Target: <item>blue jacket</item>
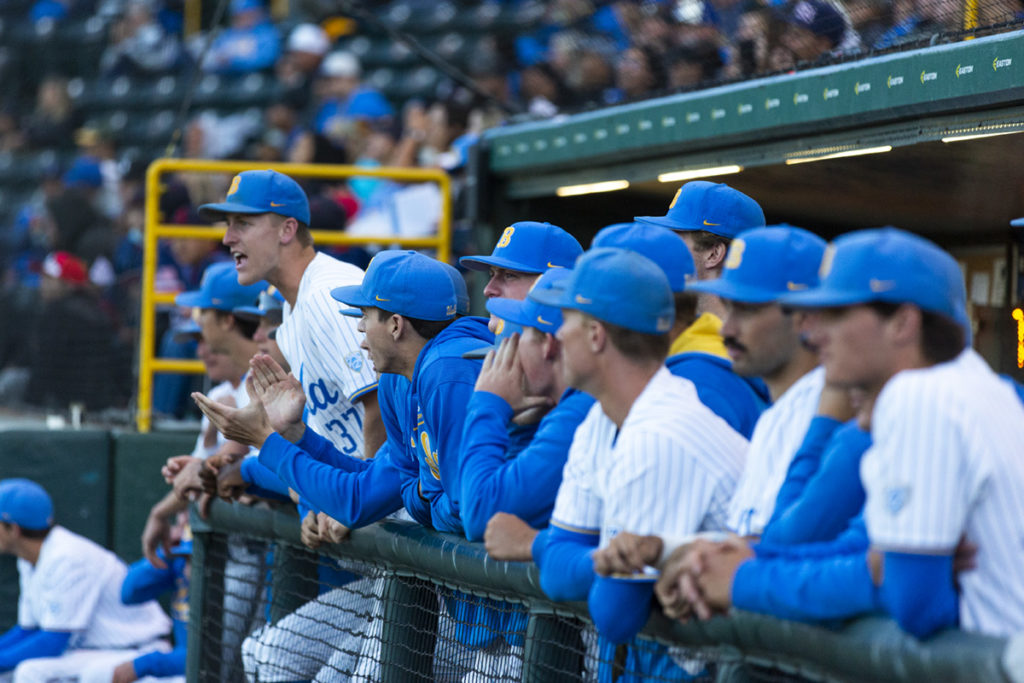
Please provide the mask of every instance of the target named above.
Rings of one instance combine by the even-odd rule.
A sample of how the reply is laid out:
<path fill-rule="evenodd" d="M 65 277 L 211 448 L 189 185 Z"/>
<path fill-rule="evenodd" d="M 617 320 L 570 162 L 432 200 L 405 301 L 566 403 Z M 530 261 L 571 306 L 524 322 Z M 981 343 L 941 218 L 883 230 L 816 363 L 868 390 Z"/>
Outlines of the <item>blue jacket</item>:
<path fill-rule="evenodd" d="M 760 414 L 771 404 L 768 398 L 757 393 L 751 383 L 734 373 L 730 361 L 708 353 L 696 352 L 687 352 L 670 356 L 665 364 L 673 375 L 687 379 L 693 382 L 702 403 L 722 418 L 736 431 L 749 440 Z"/>
<path fill-rule="evenodd" d="M 167 591 L 174 591 L 171 607 L 175 648 L 169 652 L 152 652 L 138 657 L 132 662 L 139 678 L 150 676 L 156 677 L 179 676 L 185 674 L 187 634 L 189 615 L 189 580 L 186 570 L 189 561 L 188 557 L 176 556 L 167 561 L 167 569 L 157 569 L 146 558 L 131 565 L 122 584 L 121 599 L 124 604 L 138 604 L 157 599 Z"/>
<path fill-rule="evenodd" d="M 472 541 L 482 540 L 487 523 L 496 512 L 505 512 L 517 515 L 535 528 L 546 527 L 552 511 L 570 446 L 575 432 L 595 401 L 591 396 L 569 388 L 561 397 L 559 403 L 544 416 L 528 445 L 514 457 L 510 457 L 508 425 L 513 417 L 512 407 L 500 397 L 489 392 L 476 391 L 470 400 L 464 427 L 463 444 L 461 511 L 466 537 Z"/>
<path fill-rule="evenodd" d="M 341 453 L 329 441 L 308 428 L 298 444 L 292 444 L 276 433 L 267 439 L 260 452 L 259 461 L 303 497 L 312 508 L 322 511 L 349 528 L 365 526 L 405 506 L 419 523 L 446 531 L 462 532 L 456 504 L 441 488 L 441 477 L 457 486 L 460 441 L 465 410 L 481 362 L 461 359 L 461 352 L 494 341 L 482 318 L 464 318 L 452 324 L 420 350 L 411 383 L 397 375 L 383 374 L 377 391 L 388 439 L 372 460 L 362 461 Z M 440 452 L 453 456 L 439 460 Z M 430 445 L 428 457 L 422 444 Z M 439 523 L 432 518 L 436 507 Z M 423 423 L 416 418 L 422 413 Z"/>

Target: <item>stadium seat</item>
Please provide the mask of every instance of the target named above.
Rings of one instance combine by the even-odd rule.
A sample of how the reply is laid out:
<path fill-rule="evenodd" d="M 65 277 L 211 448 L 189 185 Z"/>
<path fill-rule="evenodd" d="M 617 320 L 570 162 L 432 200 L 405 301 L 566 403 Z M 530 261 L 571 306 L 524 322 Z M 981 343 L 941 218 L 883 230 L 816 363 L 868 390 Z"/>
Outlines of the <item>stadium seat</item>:
<path fill-rule="evenodd" d="M 59 71 L 68 76 L 94 77 L 98 75 L 98 64 L 107 44 L 107 23 L 100 17 L 95 16 L 82 21 L 61 24 L 56 31 L 55 39 L 64 47 L 57 51 L 59 57 L 56 65 Z"/>
<path fill-rule="evenodd" d="M 436 96 L 437 87 L 442 81 L 441 75 L 436 69 L 426 66 L 422 66 L 401 77 L 390 91 L 396 97 L 403 100 L 415 98 L 430 99 Z"/>
<path fill-rule="evenodd" d="M 149 107 L 158 108 L 180 105 L 184 97 L 184 90 L 186 86 L 184 79 L 171 75 L 167 75 L 159 77 L 147 94 L 147 99 Z"/>

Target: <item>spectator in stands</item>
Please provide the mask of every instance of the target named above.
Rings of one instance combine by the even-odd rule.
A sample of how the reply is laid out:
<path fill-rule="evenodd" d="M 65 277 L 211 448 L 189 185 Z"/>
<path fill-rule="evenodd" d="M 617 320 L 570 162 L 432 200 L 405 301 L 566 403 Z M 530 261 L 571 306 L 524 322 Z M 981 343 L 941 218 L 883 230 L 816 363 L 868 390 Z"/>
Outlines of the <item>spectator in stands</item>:
<path fill-rule="evenodd" d="M 843 15 L 831 4 L 825 0 L 798 0 L 784 17 L 785 27 L 780 41 L 792 54 L 796 63 L 806 62 L 813 63 L 833 55 L 839 48 L 846 32 Z"/>
<path fill-rule="evenodd" d="M 938 35 L 961 28 L 959 24 L 960 10 L 959 5 L 948 0 L 897 0 L 893 3 L 892 12 L 893 25 L 872 46 L 877 49 L 884 49 L 910 43 L 926 41 Z"/>
<path fill-rule="evenodd" d="M 203 61 L 202 68 L 209 73 L 239 74 L 270 69 L 277 60 L 280 52 L 280 35 L 278 29 L 269 18 L 261 0 L 231 0 L 231 15 L 230 26 L 218 34 Z"/>
<path fill-rule="evenodd" d="M 184 55 L 181 43 L 176 36 L 168 34 L 158 21 L 153 8 L 153 0 L 129 0 L 124 8 L 123 13 L 110 29 L 108 44 L 100 60 L 101 75 L 111 78 L 123 75 L 138 78 L 164 74 L 182 66 Z"/>
<path fill-rule="evenodd" d="M 724 65 L 718 48 L 715 44 L 708 42 L 699 42 L 692 45 L 678 47 L 666 56 L 667 78 L 667 88 L 674 90 L 693 89 L 718 77 L 719 69 Z"/>
<path fill-rule="evenodd" d="M 347 138 L 355 121 L 388 121 L 394 118 L 394 109 L 381 93 L 360 83 L 361 68 L 358 59 L 349 52 L 337 51 L 324 58 L 314 87 L 320 103 L 314 115 L 313 128 L 315 133 L 324 137 L 342 149 L 346 148 Z"/>
<path fill-rule="evenodd" d="M 95 159 L 99 165 L 102 182 L 102 186 L 97 201 L 97 208 L 108 220 L 116 220 L 121 214 L 123 208 L 121 186 L 122 167 L 117 157 L 117 145 L 114 135 L 108 130 L 102 127 L 84 127 L 75 132 L 75 142 L 85 156 Z"/>
<path fill-rule="evenodd" d="M 22 120 L 21 125 L 24 134 L 26 146 L 32 149 L 52 148 L 64 145 L 72 139 L 73 133 L 79 124 L 79 117 L 67 92 L 67 81 L 62 76 L 47 76 L 41 81 L 38 90 L 34 109 Z"/>
<path fill-rule="evenodd" d="M 861 37 L 865 48 L 876 48 L 883 35 L 894 25 L 892 18 L 892 4 L 884 0 L 847 0 L 846 4 L 853 27 Z M 1015 3 L 1019 8 L 1019 3 Z"/>
<path fill-rule="evenodd" d="M 86 263 L 64 250 L 49 254 L 43 263 L 40 285 L 41 310 L 34 327 L 30 332 L 32 357 L 26 400 L 35 404 L 64 410 L 70 402 L 82 402 L 89 409 L 96 410 L 124 403 L 129 395 L 131 350 L 120 345 L 116 337 L 116 327 L 89 282 Z"/>
<path fill-rule="evenodd" d="M 634 46 L 625 51 L 619 58 L 616 69 L 616 87 L 619 93 L 620 101 L 631 101 L 643 98 L 664 90 L 667 85 L 667 77 L 661 56 L 651 48 Z"/>
<path fill-rule="evenodd" d="M 170 622 L 154 600 L 135 606 L 124 606 L 119 598 L 126 571 L 124 563 L 112 553 L 95 543 L 56 524 L 52 500 L 45 490 L 36 483 L 25 479 L 6 479 L 0 482 L 0 553 L 17 556 L 21 590 L 18 608 L 18 623 L 0 638 L 0 679 L 20 681 L 78 680 L 84 668 L 104 662 L 116 663 L 125 657 L 163 648 L 160 638 L 168 632 Z"/>
<path fill-rule="evenodd" d="M 568 102 L 569 92 L 558 73 L 547 62 L 539 61 L 524 68 L 520 75 L 520 96 L 528 112 L 535 117 L 551 117 L 558 113 Z"/>
<path fill-rule="evenodd" d="M 285 50 L 275 65 L 275 75 L 278 83 L 283 89 L 282 101 L 289 106 L 299 110 L 305 110 L 311 102 L 313 82 L 324 58 L 332 45 L 325 30 L 316 24 L 305 23 L 297 26 L 290 33 L 286 43 Z"/>

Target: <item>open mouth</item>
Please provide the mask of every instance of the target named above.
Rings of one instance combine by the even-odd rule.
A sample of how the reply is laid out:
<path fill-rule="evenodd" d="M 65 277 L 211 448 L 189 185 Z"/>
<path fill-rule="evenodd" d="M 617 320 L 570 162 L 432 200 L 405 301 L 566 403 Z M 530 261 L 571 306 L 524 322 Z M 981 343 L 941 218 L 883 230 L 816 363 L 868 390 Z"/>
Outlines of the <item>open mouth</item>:
<path fill-rule="evenodd" d="M 247 256 L 241 252 L 236 251 L 232 251 L 231 254 L 233 258 L 235 263 L 236 269 L 240 269 L 246 264 L 247 260 Z"/>

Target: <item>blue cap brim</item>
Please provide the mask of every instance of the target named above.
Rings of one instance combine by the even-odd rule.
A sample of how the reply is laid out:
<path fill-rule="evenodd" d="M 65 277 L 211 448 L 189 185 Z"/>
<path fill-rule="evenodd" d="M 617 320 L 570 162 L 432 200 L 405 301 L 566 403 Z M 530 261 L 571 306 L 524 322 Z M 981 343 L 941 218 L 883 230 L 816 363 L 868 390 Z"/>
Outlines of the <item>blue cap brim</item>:
<path fill-rule="evenodd" d="M 212 307 L 211 301 L 199 291 L 188 291 L 177 295 L 175 299 L 175 304 L 182 307 L 201 308 L 207 308 Z"/>
<path fill-rule="evenodd" d="M 685 291 L 708 293 L 716 295 L 724 299 L 745 303 L 758 304 L 775 302 L 781 297 L 782 293 L 732 282 L 722 278 L 697 281 L 686 285 Z"/>
<path fill-rule="evenodd" d="M 519 300 L 500 298 L 491 298 L 486 303 L 486 309 L 494 315 L 502 319 L 524 327 L 536 327 L 535 321 L 528 318 L 523 310 L 525 303 Z"/>
<path fill-rule="evenodd" d="M 349 306 L 358 308 L 365 307 L 376 307 L 375 303 L 368 300 L 363 294 L 361 285 L 349 285 L 335 288 L 331 290 L 331 296 L 336 300 Z"/>
<path fill-rule="evenodd" d="M 676 231 L 688 231 L 686 232 L 707 230 L 706 227 L 689 226 L 681 224 L 666 217 L 650 216 L 633 217 L 635 222 L 663 227 Z"/>
<path fill-rule="evenodd" d="M 206 204 L 199 206 L 198 211 L 199 215 L 205 219 L 219 219 L 225 214 L 257 214 L 270 213 L 265 207 L 254 207 L 238 203 L 225 202 L 223 203 Z"/>
<path fill-rule="evenodd" d="M 823 308 L 833 308 L 849 306 L 874 301 L 886 301 L 883 297 L 867 295 L 864 291 L 856 291 L 838 290 L 823 287 L 799 292 L 788 293 L 779 297 L 779 303 L 785 306 L 793 308 L 806 308 L 810 309 Z"/>
<path fill-rule="evenodd" d="M 1014 219 L 1010 221 L 1010 225 L 1014 227 L 1024 227 L 1024 217 Z"/>
<path fill-rule="evenodd" d="M 513 271 L 538 274 L 544 272 L 545 269 L 537 269 L 536 267 L 499 257 L 487 256 L 466 256 L 459 259 L 460 265 L 470 270 L 479 271 L 484 271 L 491 267 L 497 267 Z"/>
<path fill-rule="evenodd" d="M 579 308 L 573 300 L 570 293 L 567 289 L 559 288 L 543 290 L 536 289 L 530 292 L 528 296 L 535 301 L 543 305 L 549 306 L 562 309 L 571 309 L 578 310 Z"/>
<path fill-rule="evenodd" d="M 360 318 L 363 314 L 362 309 L 358 308 L 349 308 L 347 309 L 340 309 L 339 312 L 342 315 L 349 317 Z"/>

